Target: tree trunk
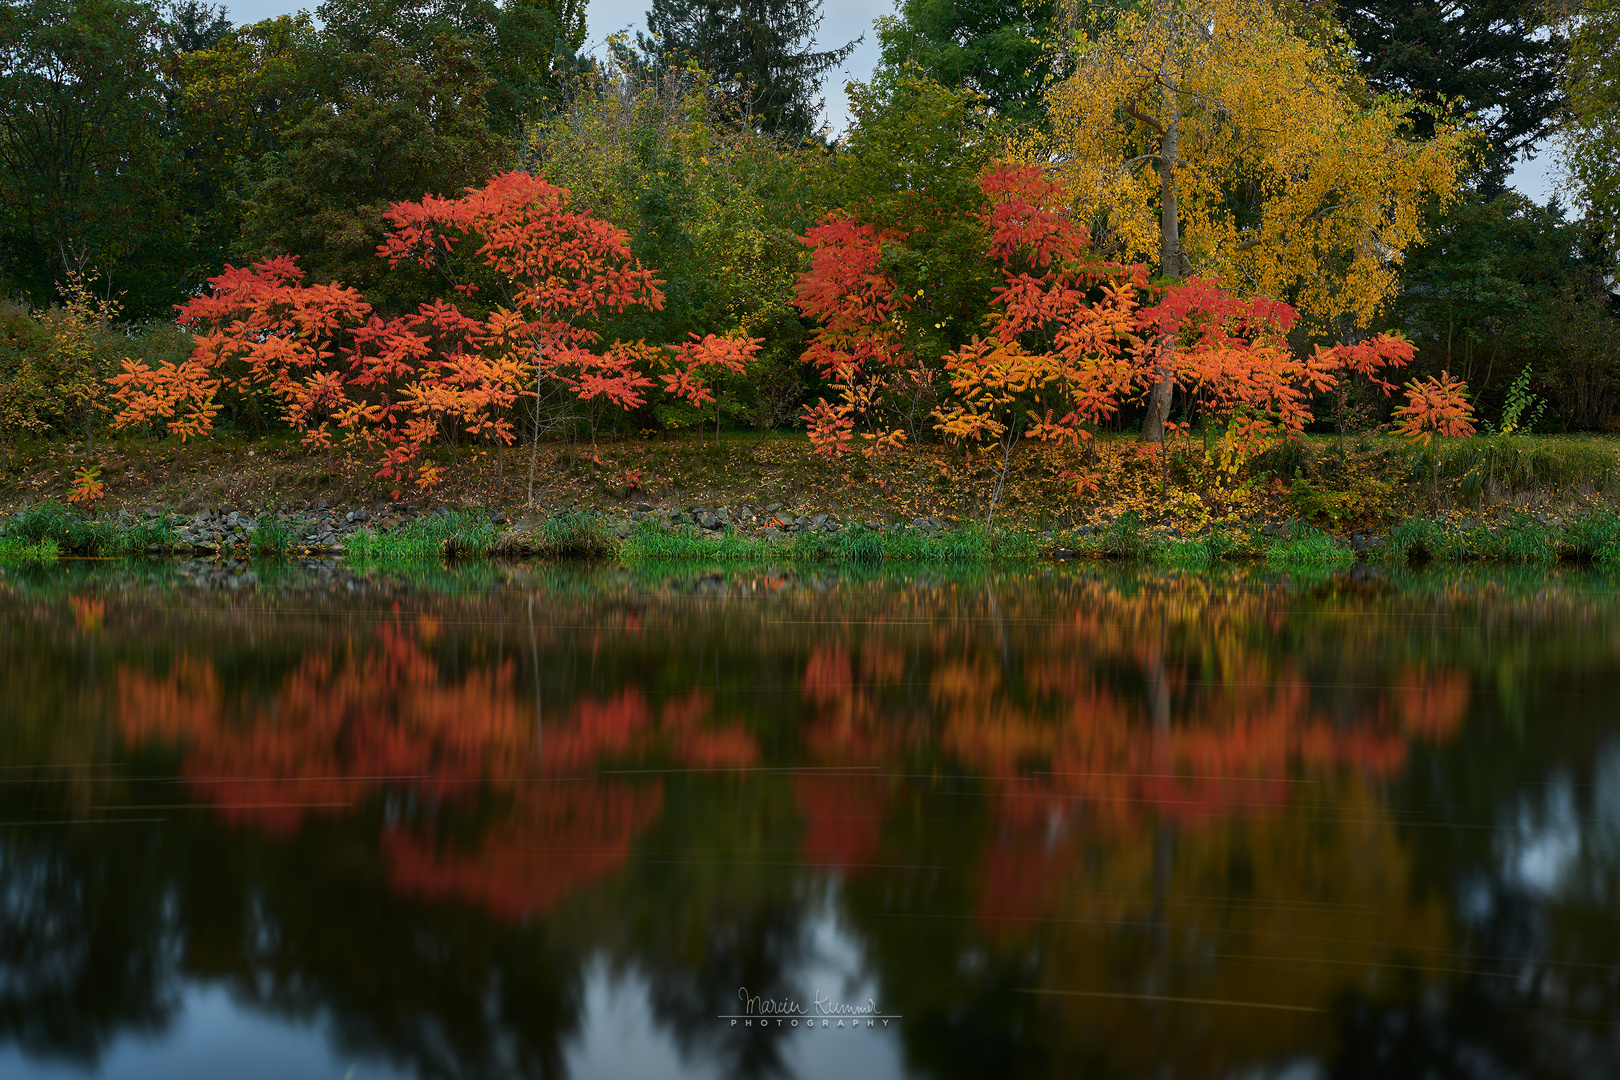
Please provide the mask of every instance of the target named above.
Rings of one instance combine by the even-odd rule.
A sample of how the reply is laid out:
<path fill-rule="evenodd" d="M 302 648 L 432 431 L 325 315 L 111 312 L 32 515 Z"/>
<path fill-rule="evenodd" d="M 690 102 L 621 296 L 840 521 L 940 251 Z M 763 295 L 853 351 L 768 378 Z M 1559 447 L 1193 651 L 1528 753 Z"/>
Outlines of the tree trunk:
<path fill-rule="evenodd" d="M 541 426 L 541 406 L 542 376 L 538 358 L 536 364 L 536 392 L 534 408 L 534 426 L 532 437 L 528 476 L 528 485 L 526 507 L 532 509 L 534 506 L 534 486 Z"/>
<path fill-rule="evenodd" d="M 1161 194 L 1161 276 L 1166 279 L 1181 278 L 1184 272 L 1184 260 L 1179 233 L 1175 171 L 1178 160 L 1179 106 L 1175 93 L 1167 87 L 1164 94 L 1168 117 L 1161 139 L 1160 154 Z M 1162 443 L 1173 399 L 1173 364 L 1176 341 L 1173 335 L 1164 335 L 1157 341 L 1154 380 L 1139 438 L 1142 443 Z"/>

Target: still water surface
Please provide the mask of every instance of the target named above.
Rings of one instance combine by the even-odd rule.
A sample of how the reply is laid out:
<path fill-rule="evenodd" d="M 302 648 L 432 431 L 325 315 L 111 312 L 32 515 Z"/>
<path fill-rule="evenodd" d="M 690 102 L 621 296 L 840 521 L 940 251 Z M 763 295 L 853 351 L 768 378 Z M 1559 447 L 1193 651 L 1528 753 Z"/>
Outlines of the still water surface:
<path fill-rule="evenodd" d="M 1573 573 L 1365 575 L 1305 583 L 1248 572 L 1208 577 L 1063 566 L 1016 573 L 790 574 L 479 568 L 418 578 L 297 568 L 230 580 L 198 569 L 71 566 L 0 574 L 0 1075 L 8 1077 L 804 1077 L 1594 1077 L 1620 1075 L 1620 605 L 1612 579 Z M 762 1025 L 761 1002 L 786 1011 Z"/>

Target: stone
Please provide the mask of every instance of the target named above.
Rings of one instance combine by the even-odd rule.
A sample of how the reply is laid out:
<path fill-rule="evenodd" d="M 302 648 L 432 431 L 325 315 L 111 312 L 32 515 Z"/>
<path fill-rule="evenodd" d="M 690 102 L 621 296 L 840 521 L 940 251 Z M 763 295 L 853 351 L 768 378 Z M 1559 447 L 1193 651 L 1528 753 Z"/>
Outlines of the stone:
<path fill-rule="evenodd" d="M 1383 546 L 1384 539 L 1372 533 L 1359 530 L 1350 532 L 1349 541 L 1352 551 L 1361 552 Z"/>
<path fill-rule="evenodd" d="M 780 502 L 770 502 L 764 509 L 764 514 L 773 514 L 782 509 L 784 504 Z"/>

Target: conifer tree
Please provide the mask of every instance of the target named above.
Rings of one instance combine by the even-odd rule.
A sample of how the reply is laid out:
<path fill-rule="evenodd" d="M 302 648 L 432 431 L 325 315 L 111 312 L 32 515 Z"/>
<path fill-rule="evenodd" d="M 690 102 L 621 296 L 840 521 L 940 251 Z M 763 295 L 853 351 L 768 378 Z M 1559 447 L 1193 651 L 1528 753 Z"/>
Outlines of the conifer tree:
<path fill-rule="evenodd" d="M 1486 143 L 1481 169 L 1487 187 L 1499 189 L 1513 158 L 1552 134 L 1565 103 L 1563 75 L 1570 42 L 1556 24 L 1552 6 L 1520 0 L 1342 0 L 1339 15 L 1352 40 L 1361 72 L 1371 91 L 1415 98 L 1420 105 L 1413 115 L 1414 133 L 1429 138 L 1450 102 L 1475 116 Z"/>
<path fill-rule="evenodd" d="M 670 62 L 695 64 L 715 77 L 715 86 L 733 109 L 759 130 L 795 138 L 804 138 L 813 133 L 823 102 L 818 96 L 824 74 L 851 54 L 860 39 L 831 50 L 814 50 L 815 34 L 822 20 L 820 0 L 655 0 L 646 17 L 651 36 L 639 39 L 642 51 Z"/>

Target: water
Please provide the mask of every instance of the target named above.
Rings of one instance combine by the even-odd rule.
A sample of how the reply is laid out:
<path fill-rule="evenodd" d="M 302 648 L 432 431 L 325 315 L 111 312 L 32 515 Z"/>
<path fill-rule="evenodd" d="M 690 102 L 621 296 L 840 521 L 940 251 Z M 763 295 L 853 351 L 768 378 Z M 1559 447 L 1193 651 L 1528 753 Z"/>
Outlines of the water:
<path fill-rule="evenodd" d="M 486 566 L 403 575 L 298 567 L 245 576 L 202 566 L 71 565 L 0 573 L 0 1077 L 1140 1077 L 1215 1078 L 1620 1076 L 1620 603 L 1610 579 L 1576 573 L 1379 575 L 1304 582 L 1251 572 L 1205 577 L 1072 566 L 1013 572 L 576 571 Z"/>

